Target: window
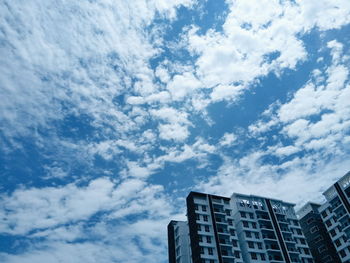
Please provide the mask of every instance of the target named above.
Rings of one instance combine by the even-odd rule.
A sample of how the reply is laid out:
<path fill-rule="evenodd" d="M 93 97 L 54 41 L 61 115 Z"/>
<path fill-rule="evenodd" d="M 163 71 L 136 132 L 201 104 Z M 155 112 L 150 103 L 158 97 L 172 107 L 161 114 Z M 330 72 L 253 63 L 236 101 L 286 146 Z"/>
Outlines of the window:
<path fill-rule="evenodd" d="M 333 260 L 331 256 L 330 255 L 326 255 L 328 256 L 323 257 L 322 262 L 326 263 L 333 262 Z"/>
<path fill-rule="evenodd" d="M 207 215 L 203 215 L 203 220 L 207 222 L 208 220 L 208 216 Z"/>
<path fill-rule="evenodd" d="M 261 260 L 264 261 L 266 260 L 265 255 L 263 254 L 259 255 L 261 256 Z"/>
<path fill-rule="evenodd" d="M 257 243 L 258 249 L 262 249 L 262 243 Z"/>
<path fill-rule="evenodd" d="M 206 237 L 207 243 L 211 243 L 211 237 L 209 236 Z"/>
<path fill-rule="evenodd" d="M 232 219 L 228 219 L 228 223 L 231 227 L 233 224 L 233 223 Z"/>
<path fill-rule="evenodd" d="M 336 234 L 336 233 L 335 229 L 332 229 L 330 232 L 330 234 L 333 238 Z"/>
<path fill-rule="evenodd" d="M 325 222 L 328 227 L 330 227 L 332 224 L 331 220 L 328 220 Z"/>
<path fill-rule="evenodd" d="M 314 239 L 314 243 L 315 241 L 316 243 L 322 241 L 323 239 L 324 238 L 320 235 L 319 235 Z"/>
<path fill-rule="evenodd" d="M 324 245 L 322 245 L 319 247 L 318 248 L 319 253 L 321 253 L 327 250 L 327 247 Z"/>
<path fill-rule="evenodd" d="M 234 251 L 234 257 L 236 258 L 240 258 L 240 252 L 238 251 Z"/>
<path fill-rule="evenodd" d="M 200 235 L 197 237 L 199 238 L 199 242 L 203 242 L 202 236 Z"/>
<path fill-rule="evenodd" d="M 327 212 L 325 211 L 324 210 L 321 214 L 323 218 L 327 217 Z"/>
<path fill-rule="evenodd" d="M 254 261 L 255 260 L 257 259 L 257 254 L 255 253 L 251 253 L 251 257 Z"/>
<path fill-rule="evenodd" d="M 232 240 L 232 245 L 233 247 L 237 247 L 238 245 L 237 241 L 236 240 Z"/>
<path fill-rule="evenodd" d="M 210 246 L 208 249 L 208 253 L 209 255 L 213 255 L 213 250 Z"/>
<path fill-rule="evenodd" d="M 200 220 L 200 215 L 198 214 L 196 214 L 196 220 Z"/>
<path fill-rule="evenodd" d="M 302 244 L 306 244 L 306 243 L 305 239 L 302 239 L 301 237 L 300 242 Z"/>
<path fill-rule="evenodd" d="M 341 245 L 340 239 L 338 239 L 334 242 L 337 248 L 338 247 Z"/>
<path fill-rule="evenodd" d="M 249 213 L 250 218 L 253 219 L 254 219 L 254 214 L 253 213 Z"/>
<path fill-rule="evenodd" d="M 345 250 L 341 250 L 340 253 L 340 254 L 343 259 L 346 255 L 346 254 Z"/>
<path fill-rule="evenodd" d="M 317 226 L 315 226 L 311 228 L 310 231 L 312 233 L 314 233 L 318 231 L 319 230 Z"/>
<path fill-rule="evenodd" d="M 198 210 L 198 204 L 195 204 L 195 210 Z"/>
<path fill-rule="evenodd" d="M 246 218 L 246 213 L 244 212 L 240 212 L 241 217 Z"/>
<path fill-rule="evenodd" d="M 243 221 L 243 226 L 247 228 L 249 227 L 248 222 L 247 221 Z"/>
<path fill-rule="evenodd" d="M 200 254 L 204 254 L 204 248 L 202 247 L 200 247 Z"/>
<path fill-rule="evenodd" d="M 202 211 L 207 211 L 207 207 L 204 205 L 202 205 Z"/>
<path fill-rule="evenodd" d="M 246 236 L 246 237 L 251 238 L 252 236 L 251 237 L 251 232 L 247 231 L 245 232 Z"/>
<path fill-rule="evenodd" d="M 175 230 L 175 236 L 178 236 L 179 228 L 180 227 L 176 227 Z"/>
<path fill-rule="evenodd" d="M 209 227 L 210 226 L 205 226 L 205 232 L 210 232 Z"/>
<path fill-rule="evenodd" d="M 259 233 L 254 233 L 256 239 L 259 239 L 260 238 Z"/>
<path fill-rule="evenodd" d="M 201 225 L 197 224 L 197 231 L 201 231 Z"/>
<path fill-rule="evenodd" d="M 252 226 L 255 230 L 257 227 L 255 222 L 253 222 L 252 225 Z"/>
<path fill-rule="evenodd" d="M 248 243 L 248 247 L 250 248 L 254 248 L 254 243 L 250 241 Z"/>

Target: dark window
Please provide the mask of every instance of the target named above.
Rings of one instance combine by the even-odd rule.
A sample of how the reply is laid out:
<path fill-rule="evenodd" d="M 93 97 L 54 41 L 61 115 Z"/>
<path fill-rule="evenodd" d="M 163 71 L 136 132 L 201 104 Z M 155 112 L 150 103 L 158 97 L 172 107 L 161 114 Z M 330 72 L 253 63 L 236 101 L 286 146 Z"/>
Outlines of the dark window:
<path fill-rule="evenodd" d="M 247 228 L 249 227 L 248 222 L 247 221 L 243 221 L 243 226 Z"/>
<path fill-rule="evenodd" d="M 250 248 L 254 248 L 254 243 L 249 241 L 248 244 L 249 249 Z"/>
<path fill-rule="evenodd" d="M 238 251 L 234 251 L 234 254 L 235 258 L 240 258 L 240 252 Z"/>
<path fill-rule="evenodd" d="M 205 226 L 205 232 L 210 232 L 209 227 L 210 226 Z"/>
<path fill-rule="evenodd" d="M 241 217 L 246 218 L 246 213 L 244 212 L 240 212 Z"/>
<path fill-rule="evenodd" d="M 321 214 L 323 218 L 327 217 L 327 212 L 325 211 L 324 210 Z"/>
<path fill-rule="evenodd" d="M 326 263 L 333 262 L 333 260 L 331 256 L 330 255 L 326 255 L 328 256 L 323 257 L 322 262 Z"/>
<path fill-rule="evenodd" d="M 262 243 L 257 243 L 258 249 L 262 249 Z"/>
<path fill-rule="evenodd" d="M 213 255 L 213 249 L 209 247 L 208 249 L 208 253 L 209 255 Z"/>
<path fill-rule="evenodd" d="M 203 220 L 207 222 L 208 220 L 208 216 L 207 215 L 203 215 Z"/>
<path fill-rule="evenodd" d="M 314 233 L 318 231 L 319 230 L 317 226 L 315 226 L 311 228 L 310 231 L 312 233 Z"/>
<path fill-rule="evenodd" d="M 202 205 L 202 211 L 207 211 L 207 207 L 204 205 Z"/>
<path fill-rule="evenodd" d="M 198 214 L 196 214 L 196 220 L 200 220 L 200 215 Z"/>
<path fill-rule="evenodd" d="M 340 254 L 343 259 L 346 255 L 346 254 L 345 250 L 341 250 L 340 253 Z"/>
<path fill-rule="evenodd" d="M 253 222 L 252 225 L 252 226 L 255 230 L 257 227 L 255 222 Z"/>
<path fill-rule="evenodd" d="M 246 233 L 246 237 L 251 238 L 251 232 L 247 231 L 244 233 Z"/>
<path fill-rule="evenodd" d="M 249 213 L 250 218 L 253 219 L 254 219 L 254 214 L 253 213 Z"/>
<path fill-rule="evenodd" d="M 202 247 L 200 247 L 200 254 L 204 254 L 204 248 Z"/>
<path fill-rule="evenodd" d="M 232 240 L 232 245 L 233 247 L 237 247 L 238 245 L 236 240 Z"/>
<path fill-rule="evenodd" d="M 341 243 L 339 239 L 338 239 L 334 242 L 337 248 L 338 247 L 342 244 Z"/>
<path fill-rule="evenodd" d="M 327 250 L 327 247 L 324 245 L 322 245 L 319 247 L 318 248 L 319 253 L 321 253 Z"/>
<path fill-rule="evenodd" d="M 195 210 L 198 210 L 198 204 L 195 204 Z"/>
<path fill-rule="evenodd" d="M 206 237 L 207 243 L 211 243 L 211 237 L 209 236 Z"/>
<path fill-rule="evenodd" d="M 260 238 L 259 233 L 254 233 L 256 239 L 259 239 Z"/>
<path fill-rule="evenodd" d="M 333 238 L 336 234 L 336 233 L 335 229 L 332 229 L 330 232 L 330 234 Z"/>
<path fill-rule="evenodd" d="M 266 260 L 265 255 L 263 254 L 259 255 L 261 256 L 261 260 L 264 261 Z"/>
<path fill-rule="evenodd" d="M 255 253 L 251 253 L 251 257 L 254 261 L 255 260 L 257 259 L 257 254 Z"/>
<path fill-rule="evenodd" d="M 320 235 L 318 235 L 314 240 L 314 242 L 319 242 L 323 240 L 323 237 Z"/>
<path fill-rule="evenodd" d="M 201 225 L 197 224 L 197 230 L 200 231 L 201 231 Z"/>

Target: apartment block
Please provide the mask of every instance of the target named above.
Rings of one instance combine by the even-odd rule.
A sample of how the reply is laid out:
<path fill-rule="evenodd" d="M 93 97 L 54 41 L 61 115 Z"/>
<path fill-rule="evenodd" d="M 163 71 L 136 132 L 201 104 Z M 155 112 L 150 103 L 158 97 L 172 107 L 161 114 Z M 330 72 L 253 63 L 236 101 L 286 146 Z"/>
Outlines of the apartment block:
<path fill-rule="evenodd" d="M 239 244 L 236 232 L 235 225 L 230 204 L 230 198 L 218 196 L 195 192 L 191 192 L 187 198 L 187 213 L 191 245 L 192 259 L 192 263 L 243 263 L 241 250 Z"/>
<path fill-rule="evenodd" d="M 181 221 L 176 221 L 172 220 L 168 225 L 168 249 L 169 263 L 191 263 L 190 245 L 189 234 L 189 230 L 187 222 Z"/>
<path fill-rule="evenodd" d="M 328 189 L 324 193 L 326 201 L 319 209 L 320 214 L 325 226 L 328 233 L 331 239 L 342 262 L 350 263 L 350 204 L 349 200 L 350 196 L 350 172 L 349 172 Z M 328 249 L 325 245 L 324 247 L 320 249 L 326 250 Z"/>
<path fill-rule="evenodd" d="M 341 261 L 334 246 L 321 217 L 319 210 L 322 205 L 314 203 L 309 202 L 301 208 L 298 212 L 299 221 L 308 243 L 312 255 L 316 263 L 340 263 Z"/>
<path fill-rule="evenodd" d="M 314 262 L 305 238 L 303 234 L 297 217 L 294 210 L 294 204 L 289 203 L 278 200 L 262 197 L 250 195 L 233 194 L 231 198 L 231 205 L 234 219 L 236 223 L 236 227 L 244 262 L 246 263 L 265 262 L 275 263 L 282 262 L 290 263 L 291 262 Z"/>
<path fill-rule="evenodd" d="M 314 262 L 294 210 L 294 204 L 268 198 L 249 195 L 233 194 L 231 198 L 195 192 L 191 192 L 186 199 L 187 205 L 187 214 L 188 222 L 171 221 L 168 227 L 169 251 L 169 263 L 176 263 L 259 263 L 290 263 L 294 262 L 303 263 Z M 187 251 L 181 250 L 187 246 Z M 185 237 L 187 230 L 187 239 Z"/>

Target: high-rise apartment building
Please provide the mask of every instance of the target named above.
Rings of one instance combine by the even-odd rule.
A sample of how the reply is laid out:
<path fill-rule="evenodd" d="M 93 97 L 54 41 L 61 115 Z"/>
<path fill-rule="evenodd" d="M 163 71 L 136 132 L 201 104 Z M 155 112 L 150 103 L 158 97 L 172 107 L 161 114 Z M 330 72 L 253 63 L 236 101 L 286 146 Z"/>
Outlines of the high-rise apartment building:
<path fill-rule="evenodd" d="M 350 193 L 350 172 L 349 172 L 328 189 L 324 193 L 326 201 L 319 209 L 322 219 L 332 241 L 342 262 L 350 262 Z M 328 249 L 325 245 L 322 249 Z"/>
<path fill-rule="evenodd" d="M 293 262 L 303 262 L 301 263 L 313 262 L 311 254 L 305 238 L 303 234 L 294 210 L 294 204 L 289 203 L 278 200 L 262 197 L 250 195 L 233 194 L 231 198 L 231 206 L 234 214 L 240 245 L 242 252 L 244 263 L 265 262 L 275 263 L 280 262 L 290 263 Z"/>
<path fill-rule="evenodd" d="M 230 198 L 206 194 L 194 192 L 191 192 L 187 198 L 187 213 L 191 247 L 192 257 L 192 263 L 243 263 L 242 256 L 238 240 L 230 202 Z"/>
<path fill-rule="evenodd" d="M 181 221 L 176 221 L 172 220 L 168 225 L 168 249 L 169 263 L 191 263 L 190 254 L 190 249 L 189 230 L 187 222 Z"/>
<path fill-rule="evenodd" d="M 175 233 L 178 222 L 173 221 L 168 225 L 169 248 L 169 262 L 183 263 L 188 261 L 181 261 L 181 246 L 189 246 L 189 263 L 288 263 L 297 262 L 302 263 L 313 262 L 306 240 L 302 232 L 292 204 L 278 200 L 257 196 L 233 194 L 231 198 L 195 192 L 191 192 L 187 198 L 187 210 L 188 224 L 182 222 L 184 227 L 188 227 L 188 238 L 176 239 L 179 235 Z M 184 245 L 179 241 L 184 239 Z"/>
<path fill-rule="evenodd" d="M 306 238 L 311 251 L 311 253 L 316 263 L 340 263 L 341 261 L 334 246 L 320 215 L 319 210 L 321 206 L 320 204 L 312 203 L 310 202 L 305 205 L 298 211 L 299 221 Z"/>

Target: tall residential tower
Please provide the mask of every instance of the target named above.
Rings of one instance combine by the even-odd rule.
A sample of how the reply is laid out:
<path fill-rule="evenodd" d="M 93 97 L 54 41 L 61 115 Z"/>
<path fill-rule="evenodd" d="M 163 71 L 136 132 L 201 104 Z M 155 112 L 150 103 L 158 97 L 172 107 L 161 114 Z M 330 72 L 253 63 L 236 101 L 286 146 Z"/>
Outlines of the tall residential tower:
<path fill-rule="evenodd" d="M 168 226 L 169 246 L 169 263 L 283 263 L 290 263 L 294 262 L 309 263 L 313 262 L 308 245 L 300 227 L 299 222 L 294 211 L 294 205 L 283 201 L 257 196 L 237 194 L 233 194 L 231 198 L 195 192 L 191 192 L 187 198 L 187 223 L 181 222 L 182 226 L 188 229 L 188 238 L 179 238 L 174 229 L 180 223 L 172 221 Z M 181 250 L 184 246 L 188 246 L 189 252 L 189 261 L 182 257 L 183 253 Z"/>

